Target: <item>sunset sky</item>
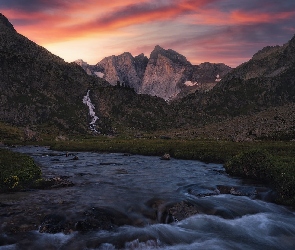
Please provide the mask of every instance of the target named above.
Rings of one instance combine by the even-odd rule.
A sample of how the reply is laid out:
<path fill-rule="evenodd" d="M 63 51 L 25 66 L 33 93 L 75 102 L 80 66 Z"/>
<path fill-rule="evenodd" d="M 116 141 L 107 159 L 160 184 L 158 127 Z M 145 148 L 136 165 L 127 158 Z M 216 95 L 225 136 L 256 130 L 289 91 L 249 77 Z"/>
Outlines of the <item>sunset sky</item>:
<path fill-rule="evenodd" d="M 115 1 L 105 0 L 0 0 L 0 12 L 8 18 L 18 32 L 69 62 L 78 59 L 82 59 L 90 64 L 95 64 L 105 57 L 112 55 L 118 55 L 124 52 L 131 52 L 134 56 L 143 53 L 148 56 L 155 46 L 159 45 L 166 49 L 172 49 L 184 55 L 193 64 L 208 62 L 216 63 L 223 62 L 228 65 L 234 67 L 250 59 L 254 53 L 268 45 L 283 45 L 295 35 L 295 0 L 168 0 L 119 0 Z"/>

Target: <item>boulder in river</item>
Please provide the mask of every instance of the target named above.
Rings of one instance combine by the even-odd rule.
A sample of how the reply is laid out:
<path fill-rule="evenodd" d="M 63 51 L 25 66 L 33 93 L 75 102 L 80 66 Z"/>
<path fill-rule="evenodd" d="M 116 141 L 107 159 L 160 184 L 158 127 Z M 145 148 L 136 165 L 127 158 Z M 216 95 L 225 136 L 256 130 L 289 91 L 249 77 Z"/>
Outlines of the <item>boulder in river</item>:
<path fill-rule="evenodd" d="M 170 160 L 171 159 L 170 154 L 166 153 L 161 157 L 161 160 Z"/>
<path fill-rule="evenodd" d="M 110 208 L 97 208 L 93 208 L 88 210 L 84 212 L 84 218 L 83 218 L 75 223 L 75 230 L 80 231 L 84 231 L 84 232 L 88 231 L 97 230 L 110 230 L 114 229 L 119 226 L 132 224 L 132 222 L 128 217 L 128 216 L 120 212 Z"/>

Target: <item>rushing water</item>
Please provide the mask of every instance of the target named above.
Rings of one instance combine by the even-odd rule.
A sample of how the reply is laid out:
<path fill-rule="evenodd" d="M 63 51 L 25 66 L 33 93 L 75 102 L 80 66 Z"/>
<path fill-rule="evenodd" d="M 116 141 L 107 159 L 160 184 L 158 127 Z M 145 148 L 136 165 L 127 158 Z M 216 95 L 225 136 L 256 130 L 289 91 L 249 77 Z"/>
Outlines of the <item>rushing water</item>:
<path fill-rule="evenodd" d="M 168 161 L 161 160 L 157 157 L 117 154 L 103 154 L 88 152 L 76 153 L 79 159 L 73 161 L 73 155 L 67 157 L 65 152 L 54 152 L 45 147 L 18 147 L 13 150 L 31 155 L 41 166 L 45 177 L 65 176 L 76 185 L 72 186 L 46 190 L 34 190 L 0 195 L 0 249 L 148 249 L 288 249 L 295 249 L 295 216 L 294 211 L 270 202 L 272 198 L 272 191 L 266 187 L 227 176 L 221 164 L 207 164 L 196 161 L 172 159 Z M 41 231 L 45 220 L 48 216 L 69 225 L 67 230 L 45 233 Z M 166 212 L 175 210 L 183 211 L 173 217 Z M 104 222 L 104 227 L 93 223 L 98 217 Z M 116 222 L 110 223 L 104 219 L 116 217 Z M 105 215 L 105 211 L 111 211 L 111 216 Z"/>

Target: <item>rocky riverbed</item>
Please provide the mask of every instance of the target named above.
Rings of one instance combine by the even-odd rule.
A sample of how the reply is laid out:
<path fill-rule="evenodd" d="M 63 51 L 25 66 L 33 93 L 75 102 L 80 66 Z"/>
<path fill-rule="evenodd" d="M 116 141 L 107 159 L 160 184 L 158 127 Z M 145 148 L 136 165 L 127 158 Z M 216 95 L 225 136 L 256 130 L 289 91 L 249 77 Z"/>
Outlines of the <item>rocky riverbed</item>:
<path fill-rule="evenodd" d="M 12 149 L 31 155 L 42 168 L 43 176 L 57 185 L 48 185 L 44 190 L 28 190 L 21 192 L 0 194 L 0 249 L 145 249 L 292 249 L 295 245 L 295 215 L 293 210 L 272 203 L 275 193 L 269 188 L 256 183 L 249 183 L 237 178 L 228 177 L 221 164 L 207 164 L 196 161 L 172 159 L 166 162 L 157 157 L 120 154 L 102 154 L 90 152 L 81 152 L 75 153 L 52 151 L 45 147 L 19 147 Z"/>

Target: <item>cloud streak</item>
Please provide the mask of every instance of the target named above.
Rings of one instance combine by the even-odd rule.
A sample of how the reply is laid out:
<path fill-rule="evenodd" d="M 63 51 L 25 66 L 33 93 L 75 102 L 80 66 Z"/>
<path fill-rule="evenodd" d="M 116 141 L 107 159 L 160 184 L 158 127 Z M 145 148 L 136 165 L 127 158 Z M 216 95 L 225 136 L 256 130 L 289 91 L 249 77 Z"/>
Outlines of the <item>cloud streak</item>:
<path fill-rule="evenodd" d="M 74 0 L 70 1 L 62 0 L 16 0 L 0 2 L 0 8 L 3 14 L 7 16 L 18 32 L 43 46 L 52 50 L 69 61 L 79 58 L 91 58 L 90 63 L 95 63 L 105 56 L 112 55 L 114 50 L 119 53 L 126 51 L 137 53 L 141 47 L 144 53 L 149 53 L 154 46 L 158 44 L 164 47 L 173 49 L 183 54 L 192 62 L 199 63 L 203 61 L 222 62 L 235 66 L 250 58 L 256 51 L 264 46 L 284 43 L 294 35 L 295 25 L 295 2 L 291 0 L 278 2 L 274 0 L 242 0 L 238 1 L 232 0 L 225 1 L 221 0 L 140 0 L 136 2 L 129 0 L 114 1 L 104 0 Z M 74 43 L 76 48 L 80 41 L 83 46 L 88 43 L 89 50 L 99 51 L 96 59 L 90 54 L 80 54 L 74 46 L 72 53 L 63 54 L 63 48 L 67 47 L 67 52 Z"/>

